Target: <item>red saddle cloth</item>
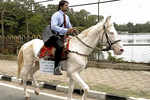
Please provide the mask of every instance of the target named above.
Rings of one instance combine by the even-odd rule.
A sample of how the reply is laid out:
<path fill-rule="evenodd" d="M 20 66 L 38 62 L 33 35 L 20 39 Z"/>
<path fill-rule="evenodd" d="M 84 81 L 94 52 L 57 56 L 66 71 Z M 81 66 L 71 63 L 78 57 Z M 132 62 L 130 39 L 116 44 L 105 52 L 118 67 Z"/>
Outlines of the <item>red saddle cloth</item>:
<path fill-rule="evenodd" d="M 55 56 L 55 47 L 51 46 L 52 47 L 47 47 L 43 46 L 40 51 L 40 52 L 38 56 L 40 58 L 44 58 L 52 60 L 54 60 Z M 63 55 L 60 55 L 62 59 L 63 60 L 67 59 L 67 56 L 69 48 L 69 42 L 71 38 L 70 37 L 66 37 L 65 40 L 67 42 L 64 42 L 64 48 L 62 54 Z"/>

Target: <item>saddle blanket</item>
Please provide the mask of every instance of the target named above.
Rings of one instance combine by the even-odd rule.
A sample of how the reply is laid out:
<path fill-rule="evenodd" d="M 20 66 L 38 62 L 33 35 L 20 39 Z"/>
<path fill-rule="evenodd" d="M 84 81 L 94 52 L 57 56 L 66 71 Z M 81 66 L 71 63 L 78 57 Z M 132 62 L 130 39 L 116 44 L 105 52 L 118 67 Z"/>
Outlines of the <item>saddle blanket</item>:
<path fill-rule="evenodd" d="M 48 47 L 43 46 L 40 51 L 39 55 L 38 56 L 39 58 L 43 58 L 49 60 L 56 60 L 54 59 L 55 57 L 54 58 L 55 51 L 55 47 L 52 46 L 48 48 Z M 64 49 L 62 53 L 62 55 L 60 55 L 62 59 L 63 60 L 67 59 L 67 56 L 69 48 L 69 42 L 71 38 L 70 37 L 66 37 L 65 40 L 67 42 L 64 42 Z"/>

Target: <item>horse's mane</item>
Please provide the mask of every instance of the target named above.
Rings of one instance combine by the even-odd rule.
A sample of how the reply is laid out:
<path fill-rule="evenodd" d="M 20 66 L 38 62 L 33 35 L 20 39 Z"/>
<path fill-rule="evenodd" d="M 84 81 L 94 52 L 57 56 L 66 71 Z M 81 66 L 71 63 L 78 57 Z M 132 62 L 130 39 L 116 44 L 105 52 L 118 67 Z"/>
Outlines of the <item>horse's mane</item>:
<path fill-rule="evenodd" d="M 79 34 L 80 38 L 82 38 L 86 37 L 89 33 L 96 31 L 97 31 L 97 29 L 101 27 L 103 25 L 103 21 L 98 22 L 97 24 L 90 27 L 84 30 Z"/>

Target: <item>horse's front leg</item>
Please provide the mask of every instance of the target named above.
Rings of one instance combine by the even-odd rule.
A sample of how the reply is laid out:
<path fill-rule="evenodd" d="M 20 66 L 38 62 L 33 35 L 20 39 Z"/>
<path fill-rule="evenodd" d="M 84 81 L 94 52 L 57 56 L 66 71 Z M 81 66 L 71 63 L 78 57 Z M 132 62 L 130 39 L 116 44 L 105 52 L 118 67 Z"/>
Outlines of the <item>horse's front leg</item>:
<path fill-rule="evenodd" d="M 72 100 L 72 95 L 74 88 L 74 81 L 70 76 L 69 79 L 69 83 L 68 96 L 67 100 Z"/>
<path fill-rule="evenodd" d="M 41 94 L 40 93 L 39 84 L 35 78 L 33 74 L 33 85 L 35 89 L 34 88 L 34 93 L 37 95 Z"/>
<path fill-rule="evenodd" d="M 83 97 L 82 95 L 82 100 L 86 100 L 88 91 L 89 91 L 89 87 L 83 80 L 80 76 L 78 72 L 74 72 L 72 75 L 73 80 L 75 81 L 83 88 L 84 92 Z"/>

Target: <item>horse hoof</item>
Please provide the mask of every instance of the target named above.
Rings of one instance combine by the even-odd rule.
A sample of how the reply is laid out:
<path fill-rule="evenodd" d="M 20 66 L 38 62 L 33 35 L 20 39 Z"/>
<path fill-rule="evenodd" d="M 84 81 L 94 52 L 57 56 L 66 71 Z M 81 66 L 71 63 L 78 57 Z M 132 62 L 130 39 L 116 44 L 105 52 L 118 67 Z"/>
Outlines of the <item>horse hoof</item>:
<path fill-rule="evenodd" d="M 30 97 L 25 97 L 25 100 L 30 100 Z"/>
<path fill-rule="evenodd" d="M 40 89 L 35 89 L 34 93 L 37 95 L 41 94 L 40 93 Z"/>

